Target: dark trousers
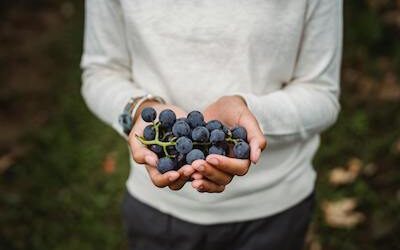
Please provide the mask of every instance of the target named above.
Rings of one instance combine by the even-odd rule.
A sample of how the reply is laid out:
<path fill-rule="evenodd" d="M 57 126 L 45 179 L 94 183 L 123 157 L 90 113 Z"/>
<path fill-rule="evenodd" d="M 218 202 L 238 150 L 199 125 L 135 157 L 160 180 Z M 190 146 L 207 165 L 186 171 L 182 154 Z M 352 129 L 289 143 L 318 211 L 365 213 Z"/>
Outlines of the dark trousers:
<path fill-rule="evenodd" d="M 124 199 L 122 208 L 123 220 L 125 228 L 127 232 L 130 250 L 164 250 L 168 249 L 179 250 L 292 250 L 298 250 L 303 249 L 304 239 L 312 214 L 314 202 L 314 194 L 311 195 L 293 207 L 278 214 L 264 218 L 249 221 L 228 223 L 209 225 L 202 225 L 190 223 L 161 212 L 135 199 L 127 192 Z"/>

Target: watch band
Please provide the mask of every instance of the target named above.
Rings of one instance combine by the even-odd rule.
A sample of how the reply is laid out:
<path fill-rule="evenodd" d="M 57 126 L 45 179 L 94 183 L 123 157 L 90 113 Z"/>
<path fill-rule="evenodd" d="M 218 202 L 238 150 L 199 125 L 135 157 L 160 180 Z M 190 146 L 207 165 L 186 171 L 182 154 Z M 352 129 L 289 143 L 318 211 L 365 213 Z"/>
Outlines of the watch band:
<path fill-rule="evenodd" d="M 121 115 L 119 117 L 119 123 L 122 127 L 125 134 L 128 136 L 133 126 L 133 121 L 140 106 L 142 104 L 146 101 L 152 100 L 164 104 L 166 103 L 164 99 L 158 96 L 154 96 L 150 94 L 145 94 L 147 95 L 131 98 L 125 106 L 123 111 Z"/>

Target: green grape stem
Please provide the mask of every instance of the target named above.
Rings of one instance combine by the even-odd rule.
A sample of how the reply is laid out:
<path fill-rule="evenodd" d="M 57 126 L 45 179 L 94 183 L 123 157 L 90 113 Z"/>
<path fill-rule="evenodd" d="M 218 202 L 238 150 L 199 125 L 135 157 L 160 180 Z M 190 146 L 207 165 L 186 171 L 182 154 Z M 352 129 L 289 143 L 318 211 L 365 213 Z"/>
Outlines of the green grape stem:
<path fill-rule="evenodd" d="M 155 139 L 151 140 L 146 140 L 141 136 L 135 134 L 135 137 L 144 145 L 158 145 L 162 147 L 166 157 L 173 158 L 174 156 L 169 155 L 167 149 L 168 146 L 175 146 L 176 144 L 177 137 L 173 137 L 170 142 L 164 142 L 160 140 L 160 131 L 159 133 L 160 122 L 152 123 L 155 130 Z M 235 144 L 239 142 L 241 140 L 239 139 L 234 139 L 230 136 L 226 138 L 226 142 Z M 210 146 L 212 142 L 193 142 L 193 145 L 206 146 Z"/>
<path fill-rule="evenodd" d="M 228 137 L 227 139 L 226 137 L 226 141 L 231 143 L 236 144 L 241 141 L 239 140 L 241 139 L 233 139 L 232 137 Z"/>

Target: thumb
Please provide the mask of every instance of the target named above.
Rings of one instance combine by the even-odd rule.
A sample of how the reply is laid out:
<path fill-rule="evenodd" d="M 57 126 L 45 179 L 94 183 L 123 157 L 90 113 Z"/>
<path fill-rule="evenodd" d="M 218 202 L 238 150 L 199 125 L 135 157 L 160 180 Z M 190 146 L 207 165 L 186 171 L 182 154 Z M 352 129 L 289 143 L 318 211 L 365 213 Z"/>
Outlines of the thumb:
<path fill-rule="evenodd" d="M 248 110 L 245 114 L 243 114 L 240 120 L 240 125 L 246 128 L 247 132 L 247 138 L 249 143 L 250 149 L 250 159 L 255 165 L 259 159 L 261 155 L 261 151 L 264 150 L 267 144 L 265 137 L 261 129 L 257 120 L 253 114 Z"/>

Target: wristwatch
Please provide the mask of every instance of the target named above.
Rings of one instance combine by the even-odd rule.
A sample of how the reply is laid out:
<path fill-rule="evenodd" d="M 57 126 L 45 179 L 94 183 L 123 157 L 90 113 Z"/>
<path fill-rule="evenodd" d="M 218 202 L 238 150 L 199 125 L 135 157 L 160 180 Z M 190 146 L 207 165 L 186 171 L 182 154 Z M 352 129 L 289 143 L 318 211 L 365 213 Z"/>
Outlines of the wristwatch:
<path fill-rule="evenodd" d="M 150 94 L 145 94 L 147 95 L 131 98 L 125 106 L 122 113 L 119 116 L 119 120 L 118 118 L 119 123 L 122 127 L 124 133 L 128 136 L 131 131 L 133 126 L 133 120 L 135 116 L 136 118 L 136 114 L 140 105 L 146 101 L 155 101 L 164 104 L 166 103 L 164 99 L 158 96 L 154 96 Z"/>

